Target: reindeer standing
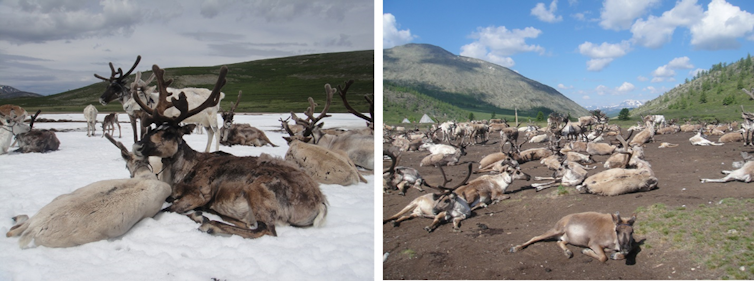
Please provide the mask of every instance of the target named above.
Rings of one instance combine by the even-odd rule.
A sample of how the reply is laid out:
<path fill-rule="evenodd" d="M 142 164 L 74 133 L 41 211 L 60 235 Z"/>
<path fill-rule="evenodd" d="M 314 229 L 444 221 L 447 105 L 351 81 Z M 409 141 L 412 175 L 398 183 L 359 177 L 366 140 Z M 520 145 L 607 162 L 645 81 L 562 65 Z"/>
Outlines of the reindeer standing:
<path fill-rule="evenodd" d="M 134 142 L 137 142 L 140 137 L 146 134 L 146 117 L 140 109 L 136 108 L 132 110 L 128 108 L 127 109 L 128 103 L 131 98 L 130 88 L 127 84 L 127 78 L 136 67 L 141 60 L 141 56 L 137 56 L 136 60 L 132 67 L 124 74 L 121 68 L 116 71 L 111 61 L 109 65 L 111 72 L 110 78 L 106 78 L 95 73 L 94 76 L 109 83 L 105 91 L 100 97 L 99 100 L 102 105 L 106 105 L 110 102 L 116 99 L 123 105 L 124 109 L 128 115 L 133 130 Z M 140 120 L 140 133 L 137 133 L 137 129 L 136 120 Z"/>

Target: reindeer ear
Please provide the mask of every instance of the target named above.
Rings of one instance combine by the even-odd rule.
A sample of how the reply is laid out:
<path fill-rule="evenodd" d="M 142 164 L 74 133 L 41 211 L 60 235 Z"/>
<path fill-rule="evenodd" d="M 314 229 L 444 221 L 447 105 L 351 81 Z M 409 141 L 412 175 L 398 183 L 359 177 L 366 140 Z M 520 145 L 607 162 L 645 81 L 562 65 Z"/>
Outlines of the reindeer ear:
<path fill-rule="evenodd" d="M 292 138 L 290 137 L 283 136 L 281 137 L 285 139 L 287 143 L 290 143 L 292 140 Z"/>
<path fill-rule="evenodd" d="M 632 225 L 633 225 L 636 220 L 636 215 L 637 214 L 633 213 L 631 218 L 627 221 L 627 224 Z"/>
<path fill-rule="evenodd" d="M 617 225 L 617 224 L 621 223 L 621 220 L 620 215 L 618 211 L 617 210 L 615 214 L 611 214 L 611 215 L 613 222 L 613 223 Z"/>

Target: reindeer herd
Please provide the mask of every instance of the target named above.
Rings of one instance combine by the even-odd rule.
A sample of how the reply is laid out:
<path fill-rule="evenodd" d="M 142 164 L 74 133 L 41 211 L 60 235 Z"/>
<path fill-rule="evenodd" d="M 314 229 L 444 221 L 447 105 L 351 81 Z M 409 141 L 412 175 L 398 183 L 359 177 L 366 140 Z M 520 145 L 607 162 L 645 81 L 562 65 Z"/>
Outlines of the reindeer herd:
<path fill-rule="evenodd" d="M 516 196 L 507 189 L 515 181 L 535 181 L 523 184 L 524 189 L 531 188 L 539 192 L 552 187 L 603 196 L 621 196 L 628 193 L 649 192 L 660 187 L 660 182 L 651 165 L 645 158 L 644 148 L 655 143 L 655 135 L 682 132 L 698 132 L 688 140 L 692 145 L 702 146 L 745 141 L 746 126 L 739 130 L 737 122 L 714 125 L 687 123 L 679 126 L 676 120 L 667 120 L 661 115 L 643 116 L 639 125 L 626 130 L 610 123 L 605 115 L 598 111 L 572 121 L 556 113 L 550 114 L 546 127 L 509 125 L 503 120 L 476 121 L 466 124 L 450 121 L 434 125 L 424 130 L 401 130 L 388 126 L 383 127 L 383 154 L 387 162 L 383 171 L 385 198 L 389 198 L 393 190 L 398 190 L 397 196 L 410 196 L 409 186 L 423 193 L 428 187 L 435 191 L 419 196 L 393 216 L 386 214 L 382 224 L 392 222 L 395 228 L 408 219 L 420 217 L 433 218 L 432 223 L 423 229 L 431 232 L 444 222 L 452 222 L 452 231 L 459 231 L 462 220 L 473 219 L 475 211 Z M 587 247 L 581 252 L 603 262 L 609 259 L 624 259 L 637 245 L 632 236 L 636 216 L 626 219 L 617 214 L 605 214 L 589 212 L 566 215 L 549 231 L 511 249 L 510 252 L 519 252 L 529 244 L 548 239 L 558 239 L 558 245 L 569 259 L 572 255 L 566 244 Z M 742 153 L 744 161 L 735 163 L 733 171 L 722 171 L 726 176 L 720 179 L 701 179 L 701 183 L 736 181 L 751 182 L 754 178 L 754 157 Z M 458 176 L 452 187 L 447 187 L 448 179 L 444 166 L 461 165 L 469 162 L 468 173 Z M 528 162 L 537 162 L 552 172 L 550 177 L 532 177 L 520 166 Z M 428 166 L 439 171 L 444 183 L 435 185 L 426 180 L 429 175 L 420 173 L 416 168 Z M 400 166 L 401 159 L 407 155 L 420 160 L 416 167 Z M 490 151 L 477 160 L 466 157 L 468 151 L 474 145 L 476 151 Z M 744 123 L 754 121 L 754 114 L 743 112 Z M 664 142 L 658 147 L 671 149 L 680 145 Z M 596 163 L 594 156 L 607 157 L 603 163 Z M 720 136 L 719 143 L 708 140 L 709 136 Z M 483 174 L 469 181 L 470 174 Z M 599 172 L 593 172 L 599 165 L 605 169 Z M 421 168 L 428 174 L 432 169 Z M 526 145 L 539 147 L 523 149 Z M 468 131 L 458 128 L 477 128 Z"/>
<path fill-rule="evenodd" d="M 225 95 L 221 90 L 226 85 L 228 68 L 222 66 L 213 89 L 183 88 L 169 88 L 174 79 L 165 78 L 165 69 L 153 64 L 151 77 L 144 81 L 139 71 L 131 84 L 127 79 L 141 60 L 140 55 L 127 73 L 110 63 L 111 78 L 94 75 L 109 83 L 99 102 L 105 104 L 116 99 L 121 102 L 132 124 L 134 141 L 131 151 L 111 135 L 118 124 L 116 113 L 105 116 L 102 135 L 118 148 L 131 178 L 98 181 L 57 197 L 31 217 L 20 215 L 14 217 L 15 225 L 7 232 L 7 237 L 20 236 L 19 244 L 23 249 L 32 245 L 51 247 L 69 247 L 123 235 L 142 218 L 151 217 L 162 211 L 184 214 L 199 225 L 201 231 L 218 235 L 236 235 L 246 238 L 256 238 L 266 235 L 277 236 L 276 226 L 321 227 L 325 224 L 329 203 L 319 184 L 337 184 L 345 186 L 366 181 L 361 174 L 371 174 L 373 167 L 373 119 L 360 113 L 354 114 L 368 122 L 363 130 L 342 130 L 336 133 L 323 128 L 322 120 L 326 117 L 334 92 L 338 93 L 349 111 L 359 113 L 348 104 L 346 94 L 353 81 L 346 81 L 346 87 L 325 85 L 327 100 L 321 113 L 314 117 L 315 103 L 309 98 L 310 106 L 305 112 L 306 118 L 300 118 L 291 110 L 293 120 L 305 129 L 294 133 L 285 119 L 280 128 L 288 132 L 289 149 L 284 158 L 264 153 L 259 156 L 237 156 L 220 151 L 210 152 L 212 142 L 225 145 L 275 146 L 262 131 L 245 124 L 233 124 L 233 116 L 241 98 L 241 92 L 229 111 L 221 111 L 220 102 Z M 5 154 L 14 136 L 22 150 L 29 146 L 28 135 L 39 130 L 31 129 L 38 112 L 27 127 L 24 123 L 27 113 L 18 106 L 2 106 L 2 142 Z M 196 151 L 186 143 L 184 136 L 192 133 L 198 125 L 206 128 L 208 139 L 204 152 Z M 87 136 L 94 136 L 97 112 L 94 106 L 90 105 L 83 111 L 87 122 Z M 217 114 L 222 112 L 223 126 L 218 127 Z M 223 220 L 209 219 L 204 212 L 219 216 Z M 364 144 L 366 139 L 372 140 L 371 144 Z M 142 129 L 137 132 L 136 121 Z M 157 86 L 148 86 L 154 80 Z"/>

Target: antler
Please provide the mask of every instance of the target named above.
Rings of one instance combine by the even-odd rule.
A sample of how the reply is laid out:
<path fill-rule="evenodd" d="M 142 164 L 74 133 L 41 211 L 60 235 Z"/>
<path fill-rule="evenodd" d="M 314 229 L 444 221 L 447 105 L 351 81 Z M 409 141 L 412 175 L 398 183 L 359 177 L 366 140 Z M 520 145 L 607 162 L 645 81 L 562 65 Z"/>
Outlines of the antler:
<path fill-rule="evenodd" d="M 317 123 L 322 119 L 326 117 L 331 117 L 327 113 L 331 104 L 333 94 L 335 93 L 335 89 L 334 89 L 328 84 L 325 85 L 326 97 L 326 103 L 323 109 L 320 114 L 316 117 L 314 117 L 314 110 L 317 105 L 314 101 L 310 96 L 308 99 L 310 105 L 305 112 L 307 119 L 303 119 L 298 117 L 292 110 L 291 112 L 291 116 L 296 123 L 296 124 L 304 126 L 303 137 L 312 136 L 315 129 L 318 125 Z"/>
<path fill-rule="evenodd" d="M 358 117 L 367 121 L 369 128 L 373 129 L 374 105 L 373 101 L 369 99 L 367 95 L 363 96 L 370 105 L 370 116 L 372 117 L 367 117 L 353 108 L 347 100 L 346 96 L 347 92 L 350 87 L 354 82 L 354 80 L 350 80 L 345 83 L 345 88 L 342 88 L 339 84 L 337 87 L 339 96 L 340 96 L 348 112 L 353 114 Z"/>
<path fill-rule="evenodd" d="M 232 115 L 235 111 L 237 107 L 240 102 L 241 97 L 242 93 L 242 92 L 240 89 L 239 92 L 237 99 L 235 103 L 231 102 L 231 107 L 230 112 Z"/>
<path fill-rule="evenodd" d="M 388 156 L 391 160 L 391 167 L 383 171 L 383 174 L 387 173 L 392 174 L 395 172 L 395 168 L 400 159 L 401 153 L 396 156 L 394 152 L 389 150 L 390 149 L 383 149 L 383 155 Z"/>
<path fill-rule="evenodd" d="M 40 110 L 36 110 L 38 111 L 32 116 L 31 117 L 30 126 L 29 124 L 30 130 L 34 127 L 33 126 L 35 121 L 38 116 L 41 112 L 41 108 Z"/>
<path fill-rule="evenodd" d="M 112 62 L 108 63 L 111 70 L 111 77 L 109 78 L 105 78 L 97 74 L 94 74 L 95 77 L 105 81 L 112 82 L 116 80 L 121 80 L 126 77 L 130 75 L 132 71 L 136 68 L 141 59 L 141 55 L 138 55 L 136 60 L 132 67 L 129 70 L 129 71 L 124 74 L 121 68 L 118 68 L 118 72 L 117 70 L 116 72 Z M 116 74 L 118 75 L 116 78 Z"/>
<path fill-rule="evenodd" d="M 435 186 L 429 185 L 431 184 L 425 182 L 429 187 L 445 192 L 451 192 L 466 183 L 470 177 L 472 171 L 472 167 L 473 163 L 469 161 L 468 166 L 468 171 L 466 176 L 463 181 L 462 181 L 457 185 L 450 188 L 444 186 L 449 183 L 452 179 L 448 180 L 444 171 L 441 166 L 437 167 L 440 169 L 441 173 L 443 176 L 443 184 Z"/>
<path fill-rule="evenodd" d="M 226 76 L 229 69 L 225 66 L 221 67 L 218 79 L 209 97 L 200 105 L 190 110 L 186 96 L 184 92 L 179 93 L 177 100 L 174 96 L 170 102 L 166 99 L 173 94 L 167 91 L 167 87 L 174 81 L 172 79 L 165 81 L 164 76 L 165 70 L 154 64 L 152 68 L 157 80 L 159 95 L 157 106 L 153 109 L 143 103 L 140 97 L 134 93 L 133 97 L 139 106 L 147 113 L 152 116 L 151 122 L 157 124 L 165 122 L 176 125 L 185 119 L 196 114 L 209 107 L 215 106 L 219 103 L 220 95 L 220 91 L 226 82 Z M 163 114 L 165 110 L 173 106 L 180 111 L 179 117 L 168 117 Z"/>

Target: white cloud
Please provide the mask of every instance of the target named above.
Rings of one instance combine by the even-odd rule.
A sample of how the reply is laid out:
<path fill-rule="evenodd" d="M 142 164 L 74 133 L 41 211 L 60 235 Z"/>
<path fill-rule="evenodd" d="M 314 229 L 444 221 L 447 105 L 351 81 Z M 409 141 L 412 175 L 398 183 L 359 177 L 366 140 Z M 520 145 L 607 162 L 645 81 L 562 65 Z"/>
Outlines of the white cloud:
<path fill-rule="evenodd" d="M 396 46 L 405 44 L 410 42 L 417 37 L 411 34 L 410 29 L 402 30 L 398 30 L 398 25 L 394 16 L 388 12 L 383 15 L 383 48 L 391 48 Z"/>
<path fill-rule="evenodd" d="M 684 56 L 685 57 L 681 57 L 675 58 L 669 62 L 667 66 L 670 68 L 677 69 L 690 69 L 694 67 L 690 62 L 690 60 L 688 57 Z"/>
<path fill-rule="evenodd" d="M 580 45 L 579 46 L 579 52 L 583 55 L 590 57 L 592 59 L 587 62 L 587 70 L 592 71 L 600 71 L 616 58 L 626 55 L 631 50 L 629 41 L 622 41 L 621 43 L 611 44 L 604 42 L 600 45 L 596 45 L 590 42 L 586 42 Z"/>
<path fill-rule="evenodd" d="M 674 70 L 668 67 L 668 65 L 664 65 L 659 67 L 651 73 L 655 77 L 671 77 L 675 75 L 676 74 Z"/>
<path fill-rule="evenodd" d="M 571 85 L 569 86 L 567 86 L 561 83 L 557 85 L 558 88 L 562 90 L 574 89 L 573 88 L 575 87 Z"/>
<path fill-rule="evenodd" d="M 495 27 L 491 26 L 484 28 L 480 27 L 469 36 L 476 41 L 461 47 L 461 55 L 481 59 L 507 67 L 511 67 L 516 64 L 510 56 L 520 53 L 527 52 L 537 52 L 544 55 L 544 48 L 538 45 L 529 45 L 524 41 L 528 38 L 536 38 L 541 34 L 541 30 L 531 27 L 509 30 L 505 26 Z"/>
<path fill-rule="evenodd" d="M 654 78 L 650 81 L 654 83 L 665 82 L 672 82 L 676 81 L 674 77 L 676 74 L 675 69 L 691 69 L 695 66 L 690 63 L 690 59 L 685 56 L 672 59 L 668 64 L 661 66 L 654 70 L 651 74 Z"/>
<path fill-rule="evenodd" d="M 650 7 L 658 3 L 660 0 L 606 0 L 603 4 L 600 17 L 601 17 L 600 26 L 604 28 L 618 31 L 621 30 L 629 29 L 634 20 L 644 15 Z"/>
<path fill-rule="evenodd" d="M 582 96 L 582 99 L 587 100 L 591 99 L 590 98 L 590 96 L 586 95 Z"/>
<path fill-rule="evenodd" d="M 644 88 L 643 87 L 642 91 L 648 92 L 651 94 L 662 94 L 671 89 L 664 86 L 663 86 L 659 88 L 656 88 L 652 86 L 648 86 Z"/>
<path fill-rule="evenodd" d="M 622 85 L 615 89 L 620 93 L 625 93 L 633 91 L 635 88 L 636 87 L 632 84 L 628 82 L 624 82 Z"/>
<path fill-rule="evenodd" d="M 704 17 L 690 28 L 692 37 L 691 44 L 697 49 L 709 50 L 730 49 L 736 49 L 740 47 L 740 43 L 736 39 L 743 37 L 751 36 L 754 31 L 754 15 L 728 3 L 723 0 L 712 0 L 708 6 L 708 10 L 704 13 Z"/>
<path fill-rule="evenodd" d="M 545 3 L 537 3 L 535 7 L 531 11 L 531 15 L 536 16 L 539 20 L 550 23 L 553 23 L 562 21 L 562 16 L 556 16 L 555 13 L 557 9 L 557 0 L 553 0 L 550 5 L 549 9 L 545 8 Z"/>
<path fill-rule="evenodd" d="M 697 22 L 703 17 L 703 10 L 701 6 L 696 4 L 696 0 L 683 0 L 679 2 L 676 2 L 676 6 L 670 10 L 663 13 L 661 17 L 649 16 L 646 20 L 638 19 L 631 27 L 631 31 L 633 35 L 632 40 L 635 44 L 641 45 L 645 47 L 657 49 L 661 47 L 670 41 L 676 28 L 680 26 L 688 27 Z"/>
<path fill-rule="evenodd" d="M 610 89 L 606 86 L 602 85 L 598 85 L 595 89 L 595 92 L 599 95 L 605 95 Z"/>
<path fill-rule="evenodd" d="M 637 80 L 641 82 L 649 81 L 648 80 L 648 78 L 640 75 L 640 76 L 637 77 Z"/>

